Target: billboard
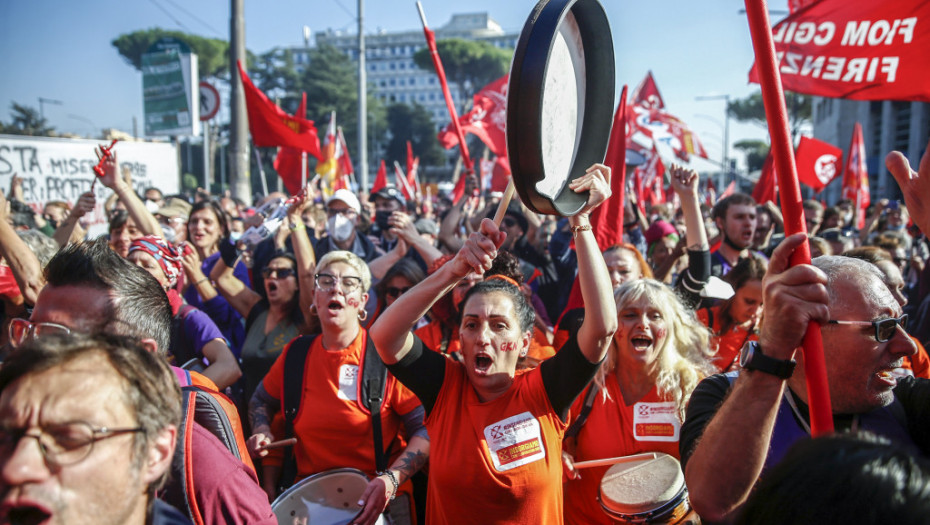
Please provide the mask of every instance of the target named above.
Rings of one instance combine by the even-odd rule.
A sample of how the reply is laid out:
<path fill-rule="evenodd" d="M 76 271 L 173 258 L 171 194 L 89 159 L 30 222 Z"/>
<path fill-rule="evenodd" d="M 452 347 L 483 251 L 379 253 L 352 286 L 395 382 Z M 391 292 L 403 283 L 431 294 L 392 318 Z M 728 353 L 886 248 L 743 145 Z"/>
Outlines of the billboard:
<path fill-rule="evenodd" d="M 200 134 L 199 102 L 199 83 L 197 54 L 192 54 L 189 47 L 181 41 L 173 38 L 164 38 L 152 45 L 142 57 L 144 122 L 146 136 L 161 135 L 175 136 Z"/>
<path fill-rule="evenodd" d="M 17 175 L 23 178 L 24 200 L 35 210 L 41 212 L 48 201 L 65 201 L 73 205 L 82 193 L 89 191 L 95 176 L 93 168 L 98 162 L 93 149 L 104 142 L 92 140 L 0 135 L 0 188 L 6 193 L 10 187 L 12 176 Z M 118 142 L 114 148 L 121 170 L 128 169 L 132 177 L 132 184 L 137 194 L 143 194 L 146 187 L 157 187 L 166 195 L 179 193 L 179 170 L 176 146 L 172 143 Z M 84 218 L 91 237 L 107 232 L 107 218 L 102 205 L 113 192 L 98 182 L 94 188 L 97 204 L 93 213 Z"/>

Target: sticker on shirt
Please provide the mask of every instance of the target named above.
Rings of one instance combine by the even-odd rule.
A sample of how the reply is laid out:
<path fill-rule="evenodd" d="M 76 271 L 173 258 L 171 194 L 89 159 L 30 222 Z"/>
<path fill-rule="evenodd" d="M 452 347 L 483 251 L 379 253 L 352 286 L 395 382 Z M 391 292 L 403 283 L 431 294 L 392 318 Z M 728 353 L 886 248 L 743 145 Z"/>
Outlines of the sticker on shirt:
<path fill-rule="evenodd" d="M 530 412 L 525 412 L 489 425 L 484 430 L 484 434 L 492 462 L 496 470 L 501 472 L 513 469 L 545 458 L 545 449 L 542 438 L 540 423 Z"/>
<path fill-rule="evenodd" d="M 676 403 L 672 402 L 642 402 L 634 404 L 634 427 L 633 438 L 638 441 L 644 441 L 675 442 L 679 440 L 680 423 Z"/>
<path fill-rule="evenodd" d="M 359 366 L 344 364 L 339 367 L 338 374 L 338 383 L 339 389 L 336 396 L 341 400 L 352 401 L 357 401 L 357 384 L 358 372 Z"/>

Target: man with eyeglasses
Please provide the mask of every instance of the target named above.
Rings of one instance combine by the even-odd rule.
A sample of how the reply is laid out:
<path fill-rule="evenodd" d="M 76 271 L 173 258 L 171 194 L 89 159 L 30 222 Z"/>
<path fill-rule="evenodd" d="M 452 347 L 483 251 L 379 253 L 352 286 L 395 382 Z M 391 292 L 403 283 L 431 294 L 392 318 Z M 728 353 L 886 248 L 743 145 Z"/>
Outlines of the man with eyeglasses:
<path fill-rule="evenodd" d="M 36 338 L 9 359 L 0 370 L 0 523 L 61 525 L 127 525 L 192 523 L 175 509 L 153 498 L 167 478 L 181 418 L 181 394 L 168 364 L 127 338 L 74 336 Z"/>
<path fill-rule="evenodd" d="M 903 358 L 914 354 L 916 348 L 905 331 L 907 317 L 884 283 L 882 274 L 873 264 L 847 257 L 818 257 L 811 265 L 787 266 L 791 253 L 806 240 L 802 233 L 787 237 L 774 252 L 763 285 L 766 314 L 758 343 L 746 343 L 740 356 L 741 371 L 712 376 L 701 382 L 691 397 L 680 439 L 682 464 L 693 508 L 705 520 L 711 523 L 732 520 L 746 500 L 758 478 L 780 461 L 792 444 L 811 436 L 805 372 L 792 358 L 803 361 L 802 352 L 797 352 L 809 322 L 820 323 L 834 424 L 837 431 L 866 430 L 890 439 L 899 448 L 923 454 L 930 452 L 930 380 L 907 377 L 896 379 L 893 371 L 900 366 Z"/>
<path fill-rule="evenodd" d="M 24 343 L 31 339 L 41 340 L 47 336 L 66 334 L 108 334 L 130 337 L 139 341 L 141 346 L 162 359 L 170 343 L 171 311 L 167 297 L 156 280 L 147 272 L 124 259 L 108 248 L 104 240 L 64 246 L 45 268 L 46 284 L 39 294 L 30 319 L 16 324 L 14 335 Z M 189 455 L 185 456 L 192 471 L 190 481 L 174 475 L 160 496 L 183 512 L 196 509 L 205 525 L 249 524 L 258 525 L 272 525 L 276 523 L 266 496 L 259 486 L 254 473 L 231 453 L 214 435 L 198 424 L 193 424 L 185 440 L 190 444 Z M 178 380 L 185 374 L 178 369 Z M 190 494 L 188 482 L 194 487 Z M 18 349 L 14 354 L 25 352 Z"/>
<path fill-rule="evenodd" d="M 326 234 L 314 244 L 314 253 L 317 259 L 332 251 L 339 250 L 350 251 L 368 263 L 383 254 L 367 236 L 359 234 L 357 230 L 361 209 L 361 205 L 355 194 L 345 189 L 339 189 L 326 200 L 326 211 L 327 215 Z"/>

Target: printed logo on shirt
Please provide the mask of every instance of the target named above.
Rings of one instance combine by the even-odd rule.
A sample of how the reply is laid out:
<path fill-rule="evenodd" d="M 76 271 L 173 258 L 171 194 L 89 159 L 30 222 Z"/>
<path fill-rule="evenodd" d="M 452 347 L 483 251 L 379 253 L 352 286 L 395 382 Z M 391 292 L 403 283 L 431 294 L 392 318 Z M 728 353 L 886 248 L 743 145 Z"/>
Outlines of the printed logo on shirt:
<path fill-rule="evenodd" d="M 525 412 L 489 425 L 484 430 L 485 439 L 494 468 L 498 471 L 502 472 L 534 462 L 545 458 L 545 449 L 542 439 L 540 423 L 530 412 Z"/>
<path fill-rule="evenodd" d="M 679 440 L 680 423 L 675 402 L 641 402 L 634 405 L 634 427 L 633 438 L 638 441 L 649 441 L 674 442 Z"/>
<path fill-rule="evenodd" d="M 357 387 L 358 371 L 359 367 L 355 365 L 344 364 L 339 367 L 338 376 L 339 389 L 336 396 L 341 400 L 352 401 L 357 401 Z"/>

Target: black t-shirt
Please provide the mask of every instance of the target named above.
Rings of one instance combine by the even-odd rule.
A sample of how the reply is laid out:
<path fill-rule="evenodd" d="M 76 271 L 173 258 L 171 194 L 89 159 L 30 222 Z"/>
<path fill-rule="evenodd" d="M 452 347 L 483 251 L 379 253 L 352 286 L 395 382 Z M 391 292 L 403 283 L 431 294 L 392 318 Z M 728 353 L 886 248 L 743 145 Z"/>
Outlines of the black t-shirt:
<path fill-rule="evenodd" d="M 680 431 L 679 448 L 683 471 L 705 429 L 727 396 L 738 375 L 738 371 L 725 374 L 717 374 L 704 379 L 694 391 L 690 399 L 685 420 Z M 903 408 L 908 432 L 911 438 L 924 454 L 930 457 L 930 380 L 908 376 L 899 380 L 897 385 L 893 391 L 894 395 Z M 849 430 L 852 422 L 852 415 L 834 414 L 834 425 L 837 431 Z M 809 425 L 809 413 L 807 405 L 791 393 L 800 413 Z"/>
<path fill-rule="evenodd" d="M 540 373 L 550 404 L 563 421 L 567 420 L 569 409 L 577 397 L 591 381 L 601 363 L 590 363 L 578 347 L 577 339 L 573 334 L 556 355 L 540 364 Z M 414 344 L 408 354 L 399 362 L 388 366 L 389 371 L 418 397 L 428 415 L 435 404 L 443 384 L 447 358 L 437 352 L 427 350 L 420 339 L 414 335 Z"/>

